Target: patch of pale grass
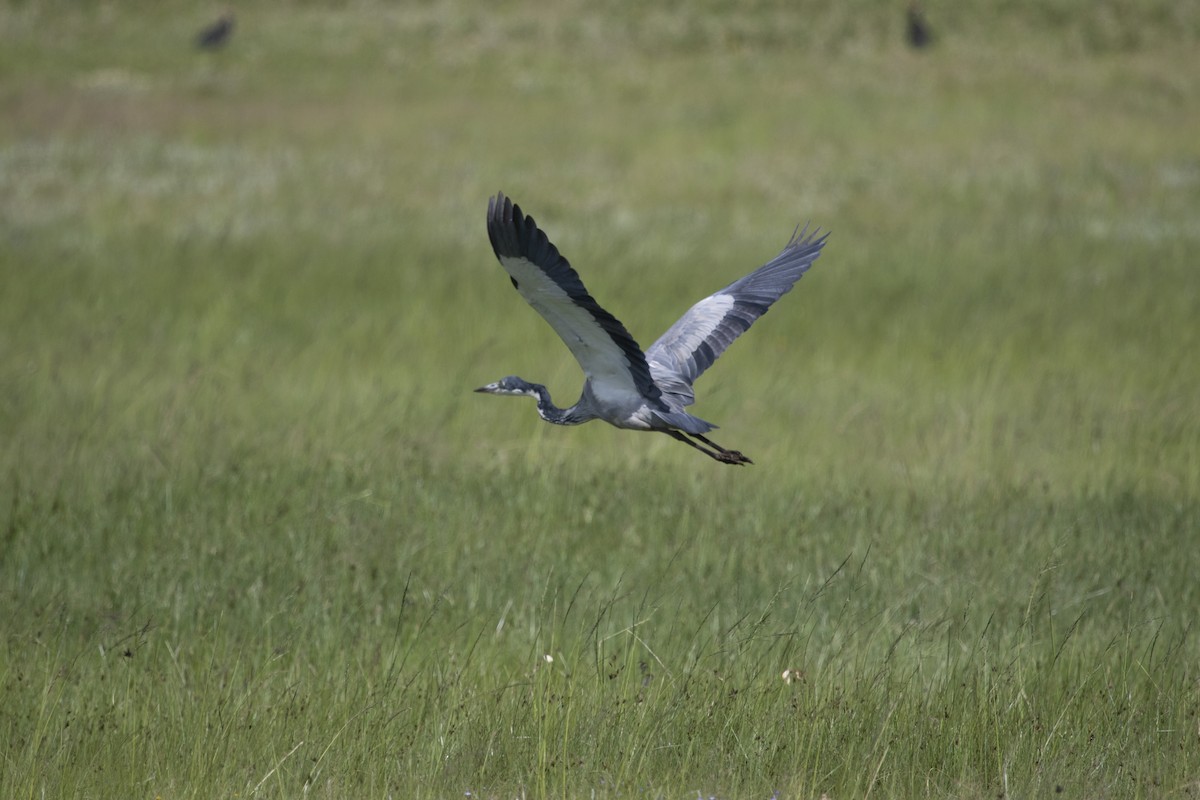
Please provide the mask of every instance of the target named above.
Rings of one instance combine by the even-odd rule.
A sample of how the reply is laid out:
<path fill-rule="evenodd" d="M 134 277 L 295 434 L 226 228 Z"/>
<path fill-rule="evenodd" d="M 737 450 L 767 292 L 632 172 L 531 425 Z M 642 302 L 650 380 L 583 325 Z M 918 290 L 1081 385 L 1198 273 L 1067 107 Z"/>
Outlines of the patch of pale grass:
<path fill-rule="evenodd" d="M 245 243 L 304 230 L 331 243 L 370 236 L 387 222 L 372 210 L 371 199 L 387 191 L 378 163 L 368 157 L 342 154 L 303 154 L 293 147 L 257 147 L 230 143 L 202 144 L 146 136 L 129 138 L 97 137 L 25 141 L 0 147 L 0 171 L 9 190 L 1 203 L 9 227 L 39 231 L 61 227 L 74 231 L 72 239 L 96 246 L 109 236 L 126 236 L 152 224 L 167 241 Z M 328 224 L 325 208 L 296 201 L 297 188 L 314 181 L 317 185 L 344 182 L 352 184 L 355 192 L 339 210 L 337 225 Z"/>

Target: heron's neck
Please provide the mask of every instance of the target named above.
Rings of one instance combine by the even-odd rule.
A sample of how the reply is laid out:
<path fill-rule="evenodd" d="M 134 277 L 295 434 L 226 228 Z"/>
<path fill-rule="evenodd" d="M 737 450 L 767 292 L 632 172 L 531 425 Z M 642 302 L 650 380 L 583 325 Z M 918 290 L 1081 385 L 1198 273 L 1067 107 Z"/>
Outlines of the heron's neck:
<path fill-rule="evenodd" d="M 579 403 L 565 409 L 558 408 L 552 401 L 549 393 L 545 386 L 538 384 L 529 384 L 536 395 L 538 416 L 549 423 L 561 425 L 579 425 L 596 417 L 582 409 Z"/>

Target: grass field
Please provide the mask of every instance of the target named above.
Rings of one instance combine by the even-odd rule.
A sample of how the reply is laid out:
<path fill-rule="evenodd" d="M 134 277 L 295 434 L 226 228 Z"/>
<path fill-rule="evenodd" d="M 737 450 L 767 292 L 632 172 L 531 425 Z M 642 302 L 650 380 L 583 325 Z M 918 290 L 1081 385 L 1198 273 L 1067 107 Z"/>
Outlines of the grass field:
<path fill-rule="evenodd" d="M 178 2 L 78 3 L 25 1 L 0 4 L 0 798 L 852 798 L 1200 797 L 1200 82 L 1200 6 L 1166 2 L 927 4 L 938 46 L 920 54 L 904 48 L 900 4 L 566 2 L 246 3 L 227 49 L 197 53 L 190 40 L 219 10 Z M 690 304 L 775 255 L 799 221 L 833 230 L 817 267 L 700 381 L 697 415 L 722 425 L 717 441 L 751 455 L 755 467 L 725 468 L 662 436 L 543 425 L 530 403 L 481 397 L 470 390 L 511 373 L 548 384 L 561 406 L 578 396 L 579 368 L 494 262 L 483 223 L 488 196 L 501 188 L 535 216 L 605 305 L 646 345 Z"/>

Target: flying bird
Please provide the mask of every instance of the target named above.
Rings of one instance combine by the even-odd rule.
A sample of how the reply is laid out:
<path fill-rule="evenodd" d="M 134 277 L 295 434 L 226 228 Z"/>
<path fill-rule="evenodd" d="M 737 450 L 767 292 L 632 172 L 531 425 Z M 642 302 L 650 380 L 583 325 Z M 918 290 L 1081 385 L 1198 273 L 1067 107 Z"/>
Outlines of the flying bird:
<path fill-rule="evenodd" d="M 576 425 L 598 418 L 618 428 L 662 432 L 722 463 L 737 465 L 754 463 L 739 451 L 726 449 L 704 436 L 718 426 L 685 412 L 694 401 L 693 383 L 715 360 L 806 272 L 819 255 L 828 236 L 797 230 L 779 255 L 750 274 L 695 304 L 644 352 L 619 320 L 594 301 L 576 272 L 530 216 L 501 192 L 488 201 L 487 230 L 495 253 L 517 291 L 556 331 L 583 369 L 586 378 L 579 401 L 565 410 L 554 405 L 546 387 L 511 375 L 474 391 L 483 393 L 533 397 L 541 419 L 558 425 Z"/>

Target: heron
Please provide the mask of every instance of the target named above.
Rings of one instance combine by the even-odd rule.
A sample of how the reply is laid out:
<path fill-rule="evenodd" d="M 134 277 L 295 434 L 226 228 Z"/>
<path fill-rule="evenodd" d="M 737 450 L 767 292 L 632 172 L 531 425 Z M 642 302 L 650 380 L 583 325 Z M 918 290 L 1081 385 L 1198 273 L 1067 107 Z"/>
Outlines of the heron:
<path fill-rule="evenodd" d="M 555 406 L 546 387 L 512 375 L 474 390 L 486 394 L 534 397 L 540 418 L 555 425 L 578 425 L 598 418 L 620 429 L 661 432 L 724 464 L 741 465 L 754 463 L 738 450 L 725 449 L 704 435 L 718 427 L 685 411 L 695 400 L 693 384 L 723 352 L 801 278 L 818 257 L 829 235 L 797 228 L 778 256 L 744 277 L 696 303 L 644 352 L 622 323 L 593 299 L 578 275 L 532 218 L 526 214 L 502 192 L 489 199 L 487 217 L 488 236 L 497 258 L 521 296 L 547 321 L 573 354 L 586 376 L 578 402 L 566 409 Z"/>

